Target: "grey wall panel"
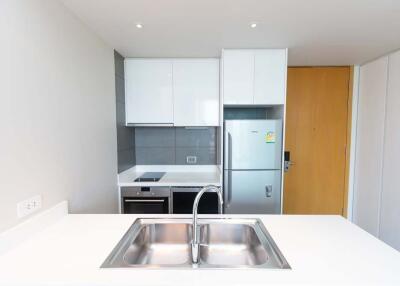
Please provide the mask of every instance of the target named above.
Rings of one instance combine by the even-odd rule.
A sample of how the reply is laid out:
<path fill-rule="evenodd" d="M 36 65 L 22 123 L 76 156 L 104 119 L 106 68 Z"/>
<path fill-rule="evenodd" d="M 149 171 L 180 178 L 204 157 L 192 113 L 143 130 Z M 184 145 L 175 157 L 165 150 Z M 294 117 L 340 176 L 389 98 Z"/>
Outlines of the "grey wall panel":
<path fill-rule="evenodd" d="M 216 128 L 212 127 L 208 128 L 159 127 L 141 127 L 135 129 L 135 142 L 136 164 L 141 165 L 182 165 L 187 164 L 186 156 L 197 156 L 197 165 L 202 165 L 217 164 Z"/>
<path fill-rule="evenodd" d="M 134 166 L 135 164 L 135 137 L 134 128 L 128 127 L 125 126 L 125 109 L 124 66 L 124 58 L 118 53 L 114 50 L 115 83 L 116 101 L 116 113 L 117 135 L 118 166 L 118 171 L 119 173 Z"/>
<path fill-rule="evenodd" d="M 135 130 L 135 146 L 138 147 L 175 147 L 175 129 L 173 128 L 159 127 L 161 128 L 155 127 L 136 127 Z"/>
<path fill-rule="evenodd" d="M 196 156 L 197 160 L 196 164 L 199 165 L 213 165 L 217 164 L 216 148 L 198 147 L 178 147 L 180 148 L 176 148 L 176 164 L 179 165 L 184 165 L 188 164 L 187 161 L 186 157 L 189 156 Z M 194 164 L 190 164 L 188 165 L 192 165 Z"/>
<path fill-rule="evenodd" d="M 114 57 L 115 63 L 114 61 L 115 69 L 115 74 L 123 79 L 124 79 L 125 75 L 124 74 L 124 57 L 121 55 L 116 51 L 114 51 Z"/>
<path fill-rule="evenodd" d="M 189 128 L 176 128 L 176 147 L 201 147 L 214 148 L 216 145 L 216 128 L 202 128 L 198 129 L 194 128 L 195 129 Z"/>
<path fill-rule="evenodd" d="M 267 108 L 261 107 L 263 108 L 246 108 L 244 107 L 240 108 L 234 107 L 236 108 L 229 108 L 229 107 L 224 109 L 224 119 L 226 120 L 230 120 L 234 119 L 238 120 L 241 119 L 245 120 L 256 119 L 266 119 L 267 117 Z"/>
<path fill-rule="evenodd" d="M 136 147 L 136 164 L 139 165 L 175 165 L 175 147 Z"/>

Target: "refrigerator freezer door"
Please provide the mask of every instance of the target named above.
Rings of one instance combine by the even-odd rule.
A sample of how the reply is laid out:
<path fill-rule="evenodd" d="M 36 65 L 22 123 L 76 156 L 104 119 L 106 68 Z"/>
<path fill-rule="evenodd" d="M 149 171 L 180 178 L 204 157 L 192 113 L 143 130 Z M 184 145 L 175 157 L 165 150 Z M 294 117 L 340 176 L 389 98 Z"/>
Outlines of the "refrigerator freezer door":
<path fill-rule="evenodd" d="M 281 214 L 281 171 L 277 170 L 265 171 L 238 171 L 224 170 L 224 199 L 225 213 L 230 214 Z"/>
<path fill-rule="evenodd" d="M 266 170 L 281 169 L 282 151 L 282 120 L 225 120 L 225 128 L 224 169 L 229 170 L 236 170 L 257 169 Z"/>

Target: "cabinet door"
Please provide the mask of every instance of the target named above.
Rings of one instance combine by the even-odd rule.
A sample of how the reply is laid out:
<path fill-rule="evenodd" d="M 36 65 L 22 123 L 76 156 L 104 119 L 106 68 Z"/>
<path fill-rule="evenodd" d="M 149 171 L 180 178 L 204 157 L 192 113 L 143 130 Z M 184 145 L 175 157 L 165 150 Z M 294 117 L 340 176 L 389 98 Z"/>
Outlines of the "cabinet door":
<path fill-rule="evenodd" d="M 255 64 L 254 71 L 254 104 L 270 105 L 279 104 L 284 104 L 285 100 L 286 84 L 287 61 L 286 60 L 286 50 L 282 49 L 273 49 L 269 50 L 255 50 L 254 55 L 254 60 Z"/>
<path fill-rule="evenodd" d="M 126 120 L 128 124 L 173 124 L 173 93 L 172 84 L 172 62 L 168 60 L 127 59 L 125 59 L 125 76 L 126 98 Z"/>
<path fill-rule="evenodd" d="M 383 189 L 381 198 L 380 215 L 380 232 L 379 237 L 388 244 L 400 251 L 400 179 L 398 166 L 400 159 L 400 116 L 399 112 L 400 108 L 400 51 L 389 56 L 388 85 L 386 104 L 385 137 L 384 144 L 384 156 L 383 160 L 384 164 L 383 173 Z"/>
<path fill-rule="evenodd" d="M 223 50 L 223 98 L 224 104 L 231 105 L 246 105 L 253 104 L 254 92 L 254 50 Z"/>
<path fill-rule="evenodd" d="M 387 88 L 387 80 L 388 58 L 384 57 L 360 67 L 359 92 L 356 147 L 354 185 L 354 202 L 353 210 L 354 222 L 361 227 L 377 237 L 379 233 L 379 224 L 380 200 L 382 189 L 383 146 L 384 142 L 385 108 L 385 100 Z"/>
<path fill-rule="evenodd" d="M 216 59 L 208 59 L 206 60 L 176 60 L 173 64 L 173 81 L 174 103 L 174 122 L 175 126 L 219 126 L 219 61 Z"/>

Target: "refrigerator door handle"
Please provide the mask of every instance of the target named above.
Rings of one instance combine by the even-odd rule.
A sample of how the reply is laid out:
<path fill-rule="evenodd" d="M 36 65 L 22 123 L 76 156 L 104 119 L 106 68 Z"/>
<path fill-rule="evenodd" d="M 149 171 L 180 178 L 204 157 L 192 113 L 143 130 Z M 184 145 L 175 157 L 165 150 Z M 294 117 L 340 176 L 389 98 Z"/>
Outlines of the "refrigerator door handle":
<path fill-rule="evenodd" d="M 231 198 L 232 194 L 232 178 L 231 173 L 233 172 L 229 171 L 228 172 L 228 179 L 227 177 L 228 184 L 228 188 L 227 205 L 229 205 L 230 204 L 232 197 Z"/>
<path fill-rule="evenodd" d="M 227 169 L 231 170 L 232 168 L 232 136 L 229 131 L 228 133 L 227 131 L 227 153 L 228 159 L 227 163 L 228 163 Z"/>
<path fill-rule="evenodd" d="M 266 197 L 272 197 L 272 185 L 266 185 L 265 187 L 266 193 Z"/>
<path fill-rule="evenodd" d="M 225 171 L 224 186 L 224 205 L 226 209 L 228 209 L 231 202 L 232 188 L 232 174 L 231 176 L 232 171 L 228 170 Z"/>
<path fill-rule="evenodd" d="M 232 174 L 231 176 L 232 170 L 231 171 L 232 165 L 232 137 L 230 133 L 231 132 L 226 131 L 225 149 L 226 163 L 227 166 L 225 167 L 226 171 L 225 186 L 224 195 L 224 199 L 226 208 L 228 208 L 232 198 Z"/>

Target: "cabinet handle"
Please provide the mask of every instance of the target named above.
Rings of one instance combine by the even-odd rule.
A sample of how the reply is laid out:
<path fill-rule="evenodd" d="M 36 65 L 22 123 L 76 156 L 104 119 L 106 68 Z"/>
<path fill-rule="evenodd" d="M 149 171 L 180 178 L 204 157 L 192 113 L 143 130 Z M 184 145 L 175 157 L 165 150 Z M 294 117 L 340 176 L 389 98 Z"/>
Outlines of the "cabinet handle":
<path fill-rule="evenodd" d="M 141 203 L 156 202 L 163 202 L 166 200 L 162 199 L 157 199 L 153 200 L 149 199 L 148 200 L 132 199 L 125 199 L 124 202 L 126 202 L 131 203 L 129 202 L 136 203 Z"/>

